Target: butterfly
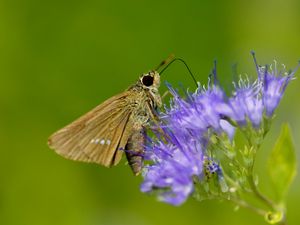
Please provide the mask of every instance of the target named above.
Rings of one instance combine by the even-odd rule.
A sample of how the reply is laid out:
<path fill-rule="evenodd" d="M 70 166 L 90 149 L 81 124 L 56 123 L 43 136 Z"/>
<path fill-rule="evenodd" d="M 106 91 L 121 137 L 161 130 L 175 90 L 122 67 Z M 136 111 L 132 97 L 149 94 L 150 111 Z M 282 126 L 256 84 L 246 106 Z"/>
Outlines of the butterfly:
<path fill-rule="evenodd" d="M 125 152 L 128 162 L 134 174 L 138 175 L 142 170 L 146 128 L 151 121 L 158 121 L 156 109 L 162 105 L 161 97 L 158 91 L 160 84 L 160 76 L 158 72 L 154 70 L 140 76 L 136 83 L 131 86 L 125 91 L 110 98 L 73 122 L 51 135 L 48 140 L 48 146 L 60 155 L 68 159 L 85 162 L 99 164 L 108 167 L 116 165 L 120 162 L 123 152 Z"/>

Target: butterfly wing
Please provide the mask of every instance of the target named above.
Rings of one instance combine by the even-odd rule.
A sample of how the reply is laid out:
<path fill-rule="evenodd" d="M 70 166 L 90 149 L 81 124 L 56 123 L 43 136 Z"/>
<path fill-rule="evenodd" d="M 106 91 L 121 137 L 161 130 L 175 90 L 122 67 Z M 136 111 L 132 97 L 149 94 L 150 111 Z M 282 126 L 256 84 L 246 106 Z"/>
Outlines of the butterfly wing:
<path fill-rule="evenodd" d="M 126 91 L 118 95 L 112 97 L 101 104 L 89 112 L 55 133 L 49 138 L 48 143 L 49 147 L 55 150 L 60 155 L 66 158 L 78 161 L 97 163 L 108 167 L 116 164 L 120 161 L 123 151 L 120 149 L 124 149 L 132 130 L 132 121 L 129 119 L 132 112 L 132 108 L 129 103 L 128 98 L 130 91 Z"/>

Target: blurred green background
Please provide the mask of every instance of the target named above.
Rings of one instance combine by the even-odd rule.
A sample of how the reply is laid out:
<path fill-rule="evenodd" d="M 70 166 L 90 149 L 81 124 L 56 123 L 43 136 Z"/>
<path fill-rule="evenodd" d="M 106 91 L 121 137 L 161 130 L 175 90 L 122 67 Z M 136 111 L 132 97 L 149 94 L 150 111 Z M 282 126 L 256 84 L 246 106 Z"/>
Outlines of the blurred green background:
<path fill-rule="evenodd" d="M 57 155 L 47 147 L 46 142 L 49 135 L 111 96 L 122 91 L 135 81 L 140 74 L 153 68 L 171 53 L 186 60 L 199 81 L 205 83 L 214 59 L 218 59 L 218 71 L 223 84 L 229 87 L 232 78 L 231 67 L 236 62 L 240 73 L 255 74 L 253 62 L 249 52 L 254 49 L 261 64 L 270 63 L 275 59 L 291 68 L 295 67 L 300 56 L 300 1 L 295 0 L 213 1 L 188 0 L 184 1 L 132 0 L 123 1 L 93 0 L 79 1 L 43 0 L 0 0 L 0 144 L 0 225 L 122 225 L 241 224 L 265 224 L 263 219 L 244 209 L 234 212 L 234 206 L 225 202 L 212 201 L 198 202 L 191 199 L 180 207 L 174 207 L 157 201 L 139 191 L 141 179 L 134 177 L 124 161 L 116 167 L 109 169 L 93 165 L 69 161 Z M 299 98 L 300 81 L 297 79 L 291 83 L 277 112 L 277 118 L 261 152 L 259 152 L 256 170 L 261 175 L 260 186 L 265 193 L 271 193 L 265 174 L 265 160 L 279 132 L 280 124 L 284 121 L 290 122 L 299 156 L 300 111 Z M 291 224 L 298 224 L 300 217 L 298 210 L 300 197 L 300 178 L 298 175 L 288 196 L 288 219 Z M 173 65 L 162 77 L 163 81 L 167 80 L 175 86 L 180 82 L 187 86 L 194 86 L 184 67 L 178 63 Z"/>

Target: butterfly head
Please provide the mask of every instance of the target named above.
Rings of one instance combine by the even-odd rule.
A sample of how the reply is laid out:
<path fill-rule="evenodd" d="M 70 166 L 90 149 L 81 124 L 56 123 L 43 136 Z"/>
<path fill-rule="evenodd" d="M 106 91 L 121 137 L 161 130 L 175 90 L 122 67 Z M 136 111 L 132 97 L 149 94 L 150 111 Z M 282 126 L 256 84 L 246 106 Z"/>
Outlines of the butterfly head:
<path fill-rule="evenodd" d="M 160 84 L 160 76 L 158 72 L 154 71 L 150 71 L 149 73 L 145 74 L 144 74 L 140 77 L 140 81 L 143 86 L 144 89 L 148 89 L 157 88 L 155 89 L 159 88 Z"/>
<path fill-rule="evenodd" d="M 155 104 L 155 105 L 160 107 L 162 105 L 161 100 L 161 98 L 159 94 L 158 89 L 160 85 L 160 76 L 158 72 L 156 71 L 150 71 L 149 73 L 145 74 L 143 74 L 140 78 L 140 82 L 143 88 L 151 99 L 152 99 Z"/>

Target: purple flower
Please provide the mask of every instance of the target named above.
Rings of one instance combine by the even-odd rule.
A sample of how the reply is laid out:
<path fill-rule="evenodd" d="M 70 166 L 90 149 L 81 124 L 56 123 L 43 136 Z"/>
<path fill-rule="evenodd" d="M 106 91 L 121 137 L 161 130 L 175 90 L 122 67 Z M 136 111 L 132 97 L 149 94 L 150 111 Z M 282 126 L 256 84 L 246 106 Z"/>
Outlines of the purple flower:
<path fill-rule="evenodd" d="M 218 85 L 213 85 L 209 88 L 199 87 L 194 94 L 187 94 L 187 99 L 180 98 L 176 91 L 170 87 L 169 88 L 173 94 L 174 98 L 171 104 L 172 105 L 170 109 L 166 109 L 166 113 L 161 116 L 166 122 L 171 130 L 175 132 L 183 132 L 194 133 L 199 136 L 201 134 L 206 133 L 208 129 L 213 129 L 214 131 L 219 133 L 224 132 L 229 132 L 228 135 L 231 136 L 234 131 L 233 127 L 229 124 L 223 121 L 222 122 L 222 117 L 232 111 L 230 107 L 226 102 L 226 98 L 225 94 Z"/>
<path fill-rule="evenodd" d="M 269 69 L 267 65 L 263 67 L 258 65 L 255 56 L 254 52 L 252 52 L 258 75 L 258 80 L 262 82 L 263 86 L 261 91 L 262 93 L 262 98 L 265 111 L 267 117 L 271 118 L 273 114 L 279 103 L 288 84 L 293 78 L 295 73 L 299 67 L 299 65 L 291 72 L 288 73 L 285 69 L 284 64 L 283 66 L 283 70 L 278 72 L 277 69 L 277 63 L 275 60 L 274 64 L 274 68 L 272 71 L 271 65 Z"/>
<path fill-rule="evenodd" d="M 252 83 L 247 79 L 240 79 L 238 85 L 235 84 L 235 90 L 232 97 L 229 99 L 228 103 L 231 107 L 231 111 L 226 115 L 237 122 L 241 126 L 247 125 L 247 120 L 248 118 L 254 127 L 259 127 L 262 119 L 264 107 L 263 108 L 263 103 L 260 92 L 262 84 L 257 80 Z"/>
<path fill-rule="evenodd" d="M 222 171 L 219 165 L 219 164 L 212 160 L 207 157 L 204 157 L 204 163 L 205 173 L 208 178 L 213 175 L 216 174 L 220 176 L 223 176 Z"/>
<path fill-rule="evenodd" d="M 223 91 L 215 85 L 206 89 L 200 88 L 192 95 L 188 94 L 185 100 L 181 98 L 175 90 L 170 87 L 169 88 L 174 97 L 172 101 L 170 109 L 166 109 L 166 113 L 162 114 L 161 119 L 167 124 L 163 128 L 167 137 L 167 143 L 161 138 L 151 146 L 147 146 L 145 158 L 152 161 L 152 164 L 145 167 L 144 175 L 144 181 L 141 186 L 141 192 L 152 192 L 159 190 L 157 193 L 159 200 L 175 205 L 182 204 L 194 190 L 194 177 L 203 178 L 203 159 L 205 152 L 206 146 L 209 140 L 208 129 L 212 130 L 219 133 L 224 132 L 228 133 L 228 136 L 233 137 L 234 129 L 227 121 L 223 120 L 220 111 L 226 108 L 229 110 L 229 106 L 225 103 L 225 95 Z"/>
<path fill-rule="evenodd" d="M 202 172 L 203 162 L 203 156 L 202 145 L 200 141 L 192 136 L 179 133 L 175 134 L 171 132 L 166 132 L 170 139 L 168 143 L 163 142 L 162 140 L 152 146 L 148 146 L 146 153 L 146 158 L 151 159 L 153 164 L 145 167 L 144 176 L 144 181 L 141 186 L 141 192 L 152 192 L 158 189 L 158 199 L 173 205 L 178 205 L 183 203 L 193 191 L 194 187 L 193 178 L 195 176 L 200 176 Z"/>

